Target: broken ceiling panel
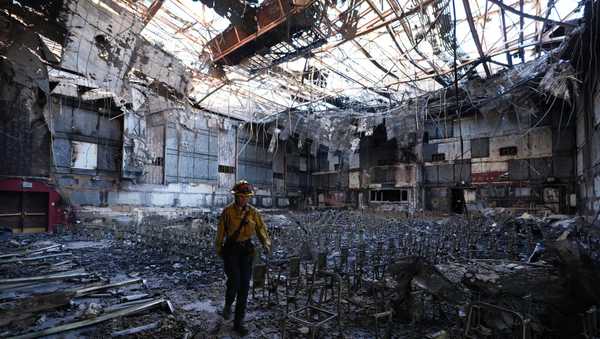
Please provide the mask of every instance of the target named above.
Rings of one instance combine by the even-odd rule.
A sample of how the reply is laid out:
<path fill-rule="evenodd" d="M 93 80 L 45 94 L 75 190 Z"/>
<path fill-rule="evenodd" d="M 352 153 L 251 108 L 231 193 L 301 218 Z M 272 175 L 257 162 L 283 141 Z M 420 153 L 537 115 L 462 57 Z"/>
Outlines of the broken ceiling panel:
<path fill-rule="evenodd" d="M 119 87 L 124 69 L 110 61 L 112 55 L 127 61 L 130 54 L 136 66 L 145 65 L 154 78 L 167 78 L 163 82 L 189 96 L 194 104 L 218 113 L 249 121 L 260 121 L 291 109 L 328 116 L 387 114 L 398 111 L 405 101 L 453 85 L 455 67 L 459 79 L 487 78 L 512 67 L 538 58 L 557 46 L 577 23 L 582 14 L 579 3 L 566 0 L 552 1 L 549 6 L 533 0 L 525 0 L 515 3 L 479 0 L 464 2 L 456 1 L 454 13 L 452 0 L 386 0 L 380 1 L 268 0 L 250 4 L 243 1 L 189 1 L 175 0 L 153 1 L 97 0 L 91 4 L 92 22 L 74 14 L 70 19 L 70 28 L 78 23 L 83 28 L 77 37 L 72 37 L 65 48 L 63 63 L 107 86 Z M 129 34 L 139 34 L 167 54 L 157 59 L 142 51 L 132 51 L 127 45 Z M 111 8 L 123 8 L 110 31 L 117 32 L 116 26 L 130 28 L 117 36 L 106 34 L 104 39 L 96 37 L 108 28 L 100 20 Z M 90 56 L 75 54 L 75 38 L 90 49 Z M 84 68 L 86 64 L 106 64 L 109 70 Z M 168 62 L 170 54 L 181 61 L 181 66 Z M 178 79 L 177 74 L 189 72 L 189 82 L 184 78 Z"/>

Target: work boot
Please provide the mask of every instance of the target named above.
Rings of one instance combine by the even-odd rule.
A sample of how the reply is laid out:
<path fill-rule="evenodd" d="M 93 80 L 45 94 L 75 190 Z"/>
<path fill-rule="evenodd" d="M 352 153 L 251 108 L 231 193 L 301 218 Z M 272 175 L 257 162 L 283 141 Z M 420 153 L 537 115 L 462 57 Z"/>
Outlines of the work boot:
<path fill-rule="evenodd" d="M 241 324 L 237 323 L 239 324 L 235 324 L 233 328 L 235 332 L 236 332 L 242 337 L 247 336 L 249 332 L 248 329 Z"/>

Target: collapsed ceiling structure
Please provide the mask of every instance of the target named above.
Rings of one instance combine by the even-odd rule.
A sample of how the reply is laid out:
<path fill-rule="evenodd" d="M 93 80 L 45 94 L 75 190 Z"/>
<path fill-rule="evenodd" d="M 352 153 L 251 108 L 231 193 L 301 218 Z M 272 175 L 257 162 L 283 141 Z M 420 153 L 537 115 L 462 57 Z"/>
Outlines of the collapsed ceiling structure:
<path fill-rule="evenodd" d="M 129 1 L 122 0 L 118 2 L 124 9 L 146 18 L 142 35 L 182 60 L 193 73 L 189 95 L 193 103 L 212 111 L 227 115 L 243 112 L 254 112 L 254 121 L 266 121 L 291 110 L 305 113 L 343 116 L 372 112 L 387 112 L 412 98 L 443 88 L 452 88 L 454 80 L 475 77 L 488 78 L 515 65 L 535 59 L 565 39 L 565 30 L 576 27 L 583 2 L 522 0 L 507 2 L 499 0 L 458 1 L 452 0 L 358 0 L 336 1 L 324 0 L 264 1 L 259 4 L 234 0 L 228 1 L 214 1 L 208 0 L 189 2 L 179 0 Z"/>
<path fill-rule="evenodd" d="M 253 221 L 268 252 L 254 261 L 249 316 L 253 339 L 292 333 L 330 338 L 378 337 L 427 338 L 599 338 L 600 295 L 596 286 L 600 276 L 600 57 L 600 0 L 47 0 L 13 0 L 0 4 L 0 239 L 0 266 L 7 275 L 0 280 L 0 334 L 34 338 L 77 329 L 77 336 L 99 337 L 133 335 L 160 337 L 230 337 L 233 331 L 244 334 L 235 321 L 233 330 L 217 312 L 224 297 L 219 238 L 232 222 L 221 209 L 250 202 Z M 302 320 L 302 310 L 316 310 L 327 318 L 313 314 Z M 142 312 L 162 305 L 165 312 Z M 236 199 L 236 193 L 251 194 L 247 199 Z"/>

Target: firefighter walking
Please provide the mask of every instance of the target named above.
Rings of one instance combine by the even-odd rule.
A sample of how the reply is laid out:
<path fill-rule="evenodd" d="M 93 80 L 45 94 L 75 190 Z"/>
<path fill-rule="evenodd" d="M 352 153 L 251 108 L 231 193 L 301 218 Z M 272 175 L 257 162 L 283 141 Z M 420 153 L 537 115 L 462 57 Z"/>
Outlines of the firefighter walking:
<path fill-rule="evenodd" d="M 268 254 L 271 250 L 271 242 L 266 227 L 258 210 L 247 203 L 253 194 L 252 186 L 246 181 L 242 180 L 235 185 L 231 192 L 235 198 L 234 202 L 224 208 L 219 220 L 216 241 L 216 252 L 224 260 L 224 270 L 227 277 L 225 303 L 222 315 L 227 321 L 231 316 L 231 310 L 234 300 L 236 300 L 234 318 L 234 330 L 243 337 L 249 333 L 243 323 L 244 319 L 251 276 L 253 259 L 256 253 L 252 238 L 255 233 Z"/>

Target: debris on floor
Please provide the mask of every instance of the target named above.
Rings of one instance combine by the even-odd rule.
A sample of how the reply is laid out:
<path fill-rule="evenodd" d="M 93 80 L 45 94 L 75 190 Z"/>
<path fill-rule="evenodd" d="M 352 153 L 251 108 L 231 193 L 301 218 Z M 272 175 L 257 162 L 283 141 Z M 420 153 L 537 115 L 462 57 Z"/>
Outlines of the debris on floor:
<path fill-rule="evenodd" d="M 274 242 L 273 255 L 256 257 L 247 320 L 251 338 L 312 335 L 323 337 L 369 338 L 373 337 L 434 338 L 453 338 L 464 334 L 470 338 L 478 338 L 487 333 L 503 339 L 518 331 L 530 337 L 562 338 L 596 330 L 583 323 L 584 319 L 594 319 L 600 298 L 596 285 L 600 278 L 597 262 L 600 237 L 596 229 L 577 219 L 561 218 L 558 230 L 555 217 L 539 218 L 532 216 L 511 217 L 486 215 L 437 219 L 394 218 L 355 212 L 330 210 L 265 216 Z M 176 225 L 146 225 L 118 231 L 124 236 L 115 236 L 114 228 L 108 227 L 101 232 L 88 232 L 85 225 L 69 233 L 53 235 L 19 235 L 2 244 L 0 289 L 1 311 L 0 332 L 2 336 L 35 337 L 66 332 L 84 336 L 221 337 L 234 336 L 230 323 L 219 315 L 224 299 L 224 273 L 212 247 L 215 229 L 187 219 Z M 541 243 L 545 245 L 536 262 L 529 262 L 530 253 Z M 202 222 L 215 222 L 214 218 Z"/>
<path fill-rule="evenodd" d="M 89 241 L 68 241 L 51 236 L 52 241 L 36 241 L 25 236 L 19 241 L 4 244 L 0 269 L 6 279 L 0 279 L 0 298 L 2 302 L 0 310 L 0 321 L 1 335 L 16 338 L 35 338 L 70 331 L 77 331 L 78 335 L 86 335 L 92 326 L 96 326 L 93 330 L 94 336 L 104 333 L 110 334 L 107 322 L 123 317 L 140 314 L 152 309 L 161 309 L 152 313 L 153 318 L 162 319 L 173 313 L 173 306 L 158 292 L 149 292 L 142 278 L 129 279 L 121 273 L 113 275 L 93 271 L 81 263 L 90 258 L 90 253 L 86 253 L 86 249 L 102 249 L 109 248 L 110 244 L 106 241 L 93 242 Z M 159 330 L 157 325 L 143 330 Z M 79 252 L 64 252 L 67 250 Z M 131 321 L 136 321 L 134 316 Z M 44 236 L 38 235 L 32 238 Z"/>

